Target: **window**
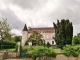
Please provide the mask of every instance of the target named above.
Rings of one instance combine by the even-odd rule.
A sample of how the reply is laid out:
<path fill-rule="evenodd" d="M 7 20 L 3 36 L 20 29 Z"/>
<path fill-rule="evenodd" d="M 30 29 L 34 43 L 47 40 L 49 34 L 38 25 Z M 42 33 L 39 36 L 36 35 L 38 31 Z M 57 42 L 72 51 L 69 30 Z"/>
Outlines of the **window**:
<path fill-rule="evenodd" d="M 54 43 L 54 41 L 52 41 L 52 46 Z"/>

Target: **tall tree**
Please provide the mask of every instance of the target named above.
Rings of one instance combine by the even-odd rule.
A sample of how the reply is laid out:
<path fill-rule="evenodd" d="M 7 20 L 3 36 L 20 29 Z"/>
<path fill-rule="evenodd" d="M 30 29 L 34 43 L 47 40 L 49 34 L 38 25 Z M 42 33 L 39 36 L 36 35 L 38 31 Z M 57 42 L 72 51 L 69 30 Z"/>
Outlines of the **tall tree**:
<path fill-rule="evenodd" d="M 42 45 L 43 43 L 42 38 L 41 40 L 42 36 L 39 32 L 35 31 L 33 31 L 33 32 L 28 39 L 28 41 L 31 41 L 33 45 Z"/>
<path fill-rule="evenodd" d="M 54 21 L 53 23 L 55 30 L 55 37 L 54 38 L 57 44 L 57 46 L 58 44 L 60 48 L 61 46 L 61 49 L 64 45 L 68 44 L 72 44 L 73 31 L 73 29 L 72 22 L 71 22 L 67 19 L 68 20 L 62 19 L 60 23 L 58 19 L 56 24 L 55 22 L 54 24 Z"/>
<path fill-rule="evenodd" d="M 7 19 L 2 19 L 0 22 L 0 33 L 2 33 L 2 38 L 5 39 L 10 40 L 11 38 L 10 29 L 11 31 L 11 29 L 8 23 L 7 24 Z"/>
<path fill-rule="evenodd" d="M 77 34 L 77 35 L 73 37 L 72 42 L 73 45 L 78 44 L 80 44 L 80 33 Z"/>
<path fill-rule="evenodd" d="M 19 36 L 14 36 L 13 38 L 12 36 L 12 40 L 16 42 L 21 41 L 21 37 Z"/>

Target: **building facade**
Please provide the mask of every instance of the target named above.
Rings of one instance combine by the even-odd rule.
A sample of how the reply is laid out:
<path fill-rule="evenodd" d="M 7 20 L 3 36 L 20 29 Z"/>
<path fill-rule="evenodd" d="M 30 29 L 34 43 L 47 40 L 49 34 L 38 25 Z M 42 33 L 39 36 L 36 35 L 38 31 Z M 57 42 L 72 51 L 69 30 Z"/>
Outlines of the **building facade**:
<path fill-rule="evenodd" d="M 32 27 L 27 28 L 26 23 L 25 25 L 22 32 L 22 46 L 26 45 L 25 44 L 25 43 L 32 33 L 34 31 L 36 31 L 40 33 L 43 37 L 42 39 L 45 40 L 45 43 L 49 42 L 51 45 L 56 45 L 55 40 L 53 38 L 55 35 L 55 29 L 52 27 L 48 27 L 36 28 L 30 28 Z"/>

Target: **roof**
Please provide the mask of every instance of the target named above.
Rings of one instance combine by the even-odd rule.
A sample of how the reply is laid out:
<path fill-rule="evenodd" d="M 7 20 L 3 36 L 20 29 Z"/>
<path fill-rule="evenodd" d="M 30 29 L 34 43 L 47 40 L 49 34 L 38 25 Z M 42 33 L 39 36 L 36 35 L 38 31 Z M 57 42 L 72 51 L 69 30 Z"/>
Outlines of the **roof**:
<path fill-rule="evenodd" d="M 28 31 L 28 33 L 32 33 L 33 31 L 37 31 L 41 33 L 41 32 L 46 33 L 54 33 L 55 31 L 56 30 L 52 27 L 43 27 L 39 28 L 30 28 Z"/>
<path fill-rule="evenodd" d="M 24 31 L 28 31 L 26 24 L 25 23 L 23 30 Z"/>

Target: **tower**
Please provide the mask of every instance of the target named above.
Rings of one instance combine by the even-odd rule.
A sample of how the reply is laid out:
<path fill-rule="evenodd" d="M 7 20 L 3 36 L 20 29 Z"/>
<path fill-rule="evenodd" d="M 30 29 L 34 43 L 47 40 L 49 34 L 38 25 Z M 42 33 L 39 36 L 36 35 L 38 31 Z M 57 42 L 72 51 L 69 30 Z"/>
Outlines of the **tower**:
<path fill-rule="evenodd" d="M 28 37 L 28 30 L 26 25 L 25 23 L 22 33 L 22 46 L 24 46 L 26 41 L 27 41 Z"/>

